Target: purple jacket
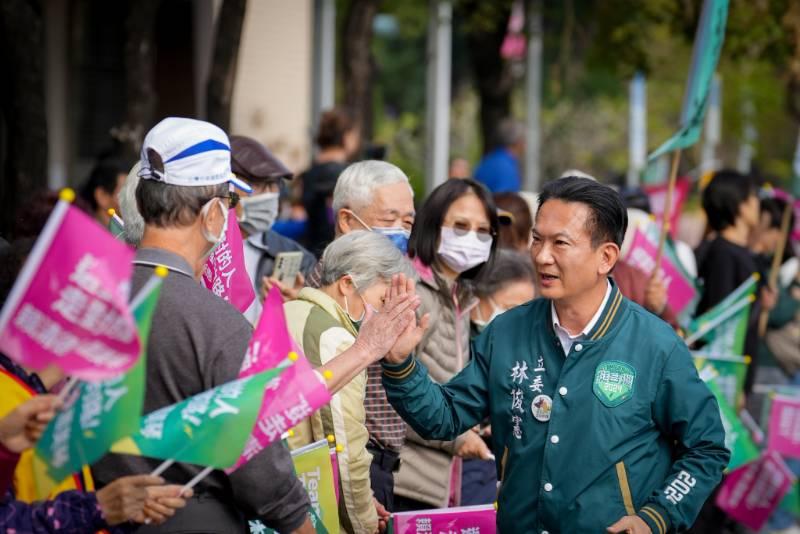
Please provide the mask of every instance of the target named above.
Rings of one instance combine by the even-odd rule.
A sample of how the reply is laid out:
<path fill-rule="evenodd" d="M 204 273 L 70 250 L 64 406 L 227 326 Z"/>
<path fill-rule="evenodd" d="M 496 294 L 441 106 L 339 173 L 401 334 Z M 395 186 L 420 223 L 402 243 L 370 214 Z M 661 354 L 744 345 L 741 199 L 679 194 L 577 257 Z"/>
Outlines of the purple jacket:
<path fill-rule="evenodd" d="M 75 534 L 92 533 L 109 527 L 103 517 L 94 493 L 87 493 L 76 491 L 67 491 L 57 495 L 53 500 L 29 504 L 12 499 L 9 494 L 0 506 L 0 530 L 10 534 L 37 534 L 44 533 Z M 115 529 L 111 532 L 125 532 L 125 530 Z"/>

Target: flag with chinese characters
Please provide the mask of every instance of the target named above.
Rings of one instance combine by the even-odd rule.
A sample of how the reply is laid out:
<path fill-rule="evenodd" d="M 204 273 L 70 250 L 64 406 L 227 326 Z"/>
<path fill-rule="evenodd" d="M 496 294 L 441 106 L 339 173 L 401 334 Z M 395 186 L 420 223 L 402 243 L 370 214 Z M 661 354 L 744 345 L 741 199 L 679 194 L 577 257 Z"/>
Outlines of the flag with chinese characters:
<path fill-rule="evenodd" d="M 681 315 L 689 309 L 693 309 L 693 304 L 697 299 L 697 290 L 692 279 L 684 273 L 672 250 L 671 244 L 667 244 L 664 248 L 669 248 L 670 252 L 662 256 L 659 272 L 659 276 L 665 287 L 667 294 L 667 300 L 670 307 L 676 314 Z M 646 231 L 636 228 L 634 232 L 634 237 L 625 259 L 628 264 L 639 269 L 648 275 L 652 274 L 656 264 L 657 250 L 657 236 L 654 241 Z"/>
<path fill-rule="evenodd" d="M 267 386 L 258 418 L 241 456 L 229 472 L 239 468 L 270 444 L 280 439 L 281 435 L 330 401 L 330 393 L 320 376 L 311 366 L 289 334 L 286 324 L 282 298 L 277 288 L 272 288 L 264 302 L 262 313 L 248 348 L 239 376 L 244 377 L 275 367 L 283 368 L 281 375 Z"/>
<path fill-rule="evenodd" d="M 152 412 L 141 418 L 138 432 L 132 436 L 119 441 L 111 448 L 113 452 L 145 456 L 153 458 L 166 459 L 223 469 L 231 466 L 240 456 L 258 414 L 266 387 L 280 375 L 282 369 L 272 369 L 267 371 L 235 380 L 196 395 L 177 403 Z"/>
<path fill-rule="evenodd" d="M 453 532 L 474 534 L 495 533 L 496 529 L 496 511 L 494 505 L 481 505 L 450 508 L 392 513 L 392 534 L 414 534 L 422 532 L 438 533 L 443 532 Z"/>
<path fill-rule="evenodd" d="M 236 218 L 235 209 L 230 208 L 227 227 L 222 239 L 207 260 L 203 271 L 202 280 L 204 286 L 218 296 L 229 302 L 241 312 L 244 313 L 257 301 L 253 285 L 245 268 L 244 249 L 242 237 Z"/>
<path fill-rule="evenodd" d="M 794 476 L 779 454 L 773 451 L 768 451 L 757 460 L 729 473 L 723 482 L 716 499 L 716 504 L 732 518 L 757 532 L 761 530 L 784 497 L 790 490 L 795 481 Z"/>
<path fill-rule="evenodd" d="M 800 398 L 777 395 L 772 399 L 769 418 L 767 448 L 789 457 L 800 458 Z"/>
<path fill-rule="evenodd" d="M 730 406 L 741 406 L 744 399 L 744 386 L 747 370 L 751 360 L 750 357 L 732 355 L 728 356 L 708 354 L 704 352 L 693 352 L 692 354 L 696 369 L 701 376 L 710 376 Z"/>
<path fill-rule="evenodd" d="M 728 317 L 698 339 L 708 342 L 702 347 L 702 351 L 710 354 L 737 355 L 744 355 L 744 347 L 751 306 L 754 301 L 759 278 L 758 274 L 754 273 L 723 300 L 694 320 L 688 328 L 689 335 L 699 332 L 707 325 L 717 321 L 724 316 Z"/>
<path fill-rule="evenodd" d="M 25 367 L 36 370 L 55 365 L 67 374 L 79 379 L 96 382 L 118 376 L 131 368 L 139 358 L 141 346 L 137 334 L 135 322 L 128 303 L 128 297 L 134 251 L 114 238 L 107 230 L 63 199 L 57 203 L 17 279 L 0 313 L 0 350 Z"/>
<path fill-rule="evenodd" d="M 155 274 L 143 287 L 131 303 L 142 346 L 142 354 L 138 362 L 131 370 L 120 376 L 96 383 L 86 382 L 81 383 L 77 392 L 68 399 L 68 404 L 50 423 L 36 446 L 36 454 L 47 466 L 47 475 L 55 481 L 60 481 L 70 474 L 100 459 L 116 441 L 135 432 L 141 415 L 144 396 L 145 370 L 146 361 L 145 354 L 152 318 L 159 296 L 163 278 Z"/>

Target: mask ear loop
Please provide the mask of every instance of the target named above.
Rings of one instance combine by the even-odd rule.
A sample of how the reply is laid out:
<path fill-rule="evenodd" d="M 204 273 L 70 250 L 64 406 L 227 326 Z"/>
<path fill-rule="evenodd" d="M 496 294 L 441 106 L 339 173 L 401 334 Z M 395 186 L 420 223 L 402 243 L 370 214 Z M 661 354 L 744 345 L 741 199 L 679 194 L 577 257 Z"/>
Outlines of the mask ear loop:
<path fill-rule="evenodd" d="M 220 242 L 225 234 L 227 223 L 227 213 L 219 198 L 216 197 L 209 200 L 201 209 L 200 215 L 204 219 L 208 217 L 208 212 L 210 211 L 211 203 L 217 201 L 219 206 L 222 211 L 223 221 L 223 228 L 219 236 L 213 236 L 203 224 L 202 231 L 205 239 L 211 243 L 216 244 Z"/>

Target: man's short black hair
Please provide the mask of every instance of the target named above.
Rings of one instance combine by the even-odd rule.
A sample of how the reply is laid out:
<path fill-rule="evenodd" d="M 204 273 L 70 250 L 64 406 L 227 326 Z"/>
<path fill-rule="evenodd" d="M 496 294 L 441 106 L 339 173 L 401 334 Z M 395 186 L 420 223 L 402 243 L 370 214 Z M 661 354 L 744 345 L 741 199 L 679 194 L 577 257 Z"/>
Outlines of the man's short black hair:
<path fill-rule="evenodd" d="M 756 184 L 751 177 L 733 170 L 723 170 L 715 173 L 702 195 L 702 205 L 707 216 L 709 227 L 718 232 L 722 231 L 729 227 L 734 225 L 741 207 L 749 198 L 757 193 Z"/>
<path fill-rule="evenodd" d="M 619 246 L 622 244 L 628 224 L 627 211 L 620 196 L 614 189 L 588 178 L 572 176 L 568 176 L 547 183 L 538 198 L 539 214 L 542 206 L 549 200 L 560 200 L 564 202 L 573 202 L 585 204 L 590 209 L 590 214 L 586 222 L 586 229 L 590 236 L 592 245 L 595 248 L 606 242 L 612 242 Z"/>
<path fill-rule="evenodd" d="M 492 195 L 484 185 L 471 179 L 449 179 L 434 189 L 427 198 L 416 216 L 408 244 L 408 253 L 411 258 L 418 258 L 425 266 L 435 266 L 438 253 L 438 248 L 442 225 L 447 212 L 451 205 L 462 196 L 471 192 L 475 194 L 484 206 L 493 237 L 490 256 L 488 261 L 462 273 L 459 278 L 466 279 L 473 279 L 479 277 L 483 271 L 491 271 L 492 267 L 494 254 L 497 247 L 499 223 L 495 204 Z"/>

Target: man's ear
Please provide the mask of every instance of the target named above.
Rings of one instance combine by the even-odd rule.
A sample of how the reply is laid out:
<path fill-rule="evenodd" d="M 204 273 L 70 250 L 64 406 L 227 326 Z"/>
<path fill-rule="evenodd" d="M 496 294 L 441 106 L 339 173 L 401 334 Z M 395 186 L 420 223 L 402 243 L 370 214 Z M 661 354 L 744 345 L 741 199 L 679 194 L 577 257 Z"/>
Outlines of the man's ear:
<path fill-rule="evenodd" d="M 352 223 L 353 218 L 347 209 L 341 208 L 343 209 L 339 209 L 336 215 L 336 222 L 338 231 L 342 235 L 346 234 L 353 230 Z"/>
<path fill-rule="evenodd" d="M 611 242 L 607 242 L 600 246 L 599 252 L 601 261 L 598 270 L 598 274 L 606 276 L 610 273 L 620 258 L 620 250 L 619 246 Z"/>

